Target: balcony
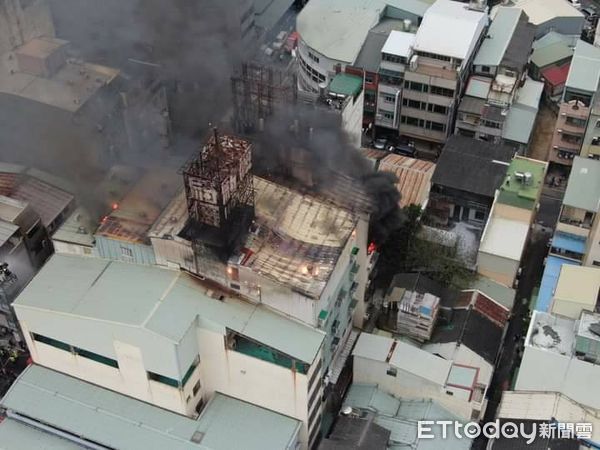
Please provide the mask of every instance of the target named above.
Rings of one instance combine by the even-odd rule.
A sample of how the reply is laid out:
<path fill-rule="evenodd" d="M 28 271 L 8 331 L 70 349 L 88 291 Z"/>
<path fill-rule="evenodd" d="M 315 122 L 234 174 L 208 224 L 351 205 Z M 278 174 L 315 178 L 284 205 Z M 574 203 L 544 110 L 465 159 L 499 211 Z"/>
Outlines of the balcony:
<path fill-rule="evenodd" d="M 271 348 L 260 344 L 253 341 L 240 335 L 232 334 L 228 335 L 229 348 L 239 353 L 289 369 L 301 374 L 307 374 L 310 366 L 304 362 L 298 361 Z"/>

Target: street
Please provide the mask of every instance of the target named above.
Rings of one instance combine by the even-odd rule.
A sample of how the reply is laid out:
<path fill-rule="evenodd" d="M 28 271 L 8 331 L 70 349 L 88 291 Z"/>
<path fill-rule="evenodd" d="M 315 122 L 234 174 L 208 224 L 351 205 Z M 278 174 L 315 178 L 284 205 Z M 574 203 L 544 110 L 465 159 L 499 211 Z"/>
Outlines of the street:
<path fill-rule="evenodd" d="M 511 319 L 506 334 L 503 349 L 498 361 L 491 385 L 488 390 L 488 403 L 484 419 L 485 422 L 495 420 L 498 407 L 502 397 L 502 392 L 510 388 L 511 379 L 519 362 L 518 354 L 523 338 L 526 334 L 529 321 L 529 303 L 533 290 L 540 281 L 543 271 L 543 262 L 548 250 L 547 243 L 552 234 L 547 230 L 534 230 L 523 259 L 523 271 L 521 275 Z M 484 450 L 488 439 L 480 437 L 471 448 Z"/>

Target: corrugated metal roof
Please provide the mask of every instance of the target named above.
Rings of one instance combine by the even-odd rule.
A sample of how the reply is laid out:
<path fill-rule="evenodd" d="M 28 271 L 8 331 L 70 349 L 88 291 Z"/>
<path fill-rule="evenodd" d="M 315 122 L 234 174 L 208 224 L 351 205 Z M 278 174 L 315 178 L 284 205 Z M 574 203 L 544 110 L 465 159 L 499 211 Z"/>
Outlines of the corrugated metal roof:
<path fill-rule="evenodd" d="M 153 332 L 173 342 L 179 342 L 197 317 L 233 330 L 302 361 L 312 363 L 320 348 L 324 333 L 276 314 L 263 307 L 232 298 L 220 301 L 208 296 L 209 289 L 194 278 L 184 273 L 151 266 L 131 264 L 92 258 L 56 254 L 46 264 L 15 301 L 15 308 L 36 309 L 65 314 L 73 317 L 96 320 L 121 329 L 123 325 Z M 68 338 L 62 339 L 77 346 L 78 333 L 69 329 L 57 329 L 54 338 L 61 339 L 60 333 L 68 333 Z"/>
<path fill-rule="evenodd" d="M 418 420 L 446 420 L 459 421 L 460 419 L 431 400 L 409 400 L 397 399 L 372 385 L 354 383 L 350 387 L 343 406 L 375 412 L 374 422 L 382 427 L 391 431 L 390 442 L 388 449 L 437 450 L 441 448 L 445 450 L 467 450 L 471 448 L 472 440 L 464 437 L 460 439 L 455 437 L 449 432 L 446 438 L 442 438 L 441 427 L 433 426 L 432 434 L 436 437 L 432 439 L 421 439 L 418 435 Z"/>
<path fill-rule="evenodd" d="M 230 450 L 235 448 L 254 449 L 287 449 L 297 432 L 300 422 L 294 419 L 221 394 L 217 392 L 197 420 L 171 412 L 37 365 L 28 367 L 11 387 L 2 401 L 4 407 L 46 424 L 108 447 L 123 450 L 162 450 L 166 449 L 181 450 L 204 449 L 209 450 Z M 204 433 L 199 443 L 192 442 L 192 438 L 197 432 Z"/>
<path fill-rule="evenodd" d="M 528 108 L 521 107 L 517 104 L 513 104 L 506 117 L 502 131 L 502 138 L 506 140 L 527 145 L 529 143 L 534 126 L 537 114 L 537 110 L 532 110 Z"/>
<path fill-rule="evenodd" d="M 459 112 L 481 115 L 483 109 L 486 103 L 486 100 L 482 98 L 478 98 L 466 95 L 465 95 L 461 101 L 459 107 Z"/>
<path fill-rule="evenodd" d="M 94 243 L 94 238 L 93 234 L 95 230 L 94 227 L 96 226 L 92 221 L 88 212 L 84 209 L 80 207 L 74 211 L 52 236 L 52 240 L 80 245 L 89 247 L 93 247 Z"/>
<path fill-rule="evenodd" d="M 572 88 L 592 93 L 595 93 L 598 88 L 600 77 L 600 49 L 579 39 L 577 43 L 571 64 L 568 77 L 566 82 L 566 86 Z"/>
<path fill-rule="evenodd" d="M 386 361 L 393 345 L 394 340 L 386 337 L 367 333 L 361 333 L 353 350 L 352 355 L 356 357 L 360 357 L 382 362 Z"/>
<path fill-rule="evenodd" d="M 62 438 L 24 424 L 13 419 L 8 418 L 0 422 L 0 447 L 3 450 L 30 450 L 34 449 L 53 450 L 85 450 L 86 447 L 71 442 Z"/>
<path fill-rule="evenodd" d="M 431 183 L 431 179 L 435 170 L 435 164 L 431 162 L 399 155 L 391 154 L 381 160 L 379 166 L 379 171 L 392 172 L 397 176 L 397 181 L 396 186 L 401 196 L 399 203 L 400 207 L 404 207 L 412 204 L 424 206 L 428 199 Z"/>
<path fill-rule="evenodd" d="M 473 76 L 469 79 L 465 92 L 465 96 L 469 96 L 483 99 L 487 99 L 489 92 L 491 88 L 492 80 L 488 78 Z"/>
<path fill-rule="evenodd" d="M 536 25 L 541 24 L 553 19 L 563 17 L 578 17 L 583 19 L 583 14 L 568 2 L 564 0 L 513 0 L 514 6 L 523 10 L 529 17 L 530 22 Z"/>
<path fill-rule="evenodd" d="M 483 42 L 473 61 L 473 65 L 498 66 L 502 60 L 517 26 L 522 11 L 520 9 L 504 7 L 500 7 L 497 13 L 488 29 L 486 37 Z"/>
<path fill-rule="evenodd" d="M 574 51 L 573 49 L 563 42 L 558 42 L 547 46 L 534 50 L 531 57 L 531 62 L 540 69 L 572 58 Z"/>
<path fill-rule="evenodd" d="M 486 277 L 479 276 L 470 285 L 468 289 L 478 290 L 493 300 L 511 310 L 515 300 L 516 291 L 513 289 L 500 284 Z"/>
<path fill-rule="evenodd" d="M 562 204 L 594 212 L 600 212 L 600 161 L 588 158 L 577 157 L 574 158 L 565 194 Z"/>

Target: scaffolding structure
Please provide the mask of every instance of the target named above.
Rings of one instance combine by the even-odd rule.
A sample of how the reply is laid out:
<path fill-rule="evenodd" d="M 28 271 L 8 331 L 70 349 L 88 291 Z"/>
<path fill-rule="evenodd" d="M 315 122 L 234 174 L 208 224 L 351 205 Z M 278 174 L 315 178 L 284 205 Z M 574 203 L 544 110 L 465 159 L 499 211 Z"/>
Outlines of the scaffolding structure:
<path fill-rule="evenodd" d="M 251 143 L 245 140 L 234 136 L 219 134 L 215 128 L 212 135 L 204 145 L 182 169 L 188 211 L 190 219 L 186 234 L 195 242 L 231 250 L 234 245 L 246 232 L 254 213 L 254 195 L 251 170 L 252 164 Z"/>
<path fill-rule="evenodd" d="M 297 82 L 296 75 L 289 69 L 279 69 L 254 63 L 245 62 L 241 65 L 241 70 L 231 77 L 234 112 L 233 120 L 235 130 L 240 133 L 251 133 L 262 128 L 264 120 L 273 115 L 278 105 L 288 105 L 297 103 Z"/>

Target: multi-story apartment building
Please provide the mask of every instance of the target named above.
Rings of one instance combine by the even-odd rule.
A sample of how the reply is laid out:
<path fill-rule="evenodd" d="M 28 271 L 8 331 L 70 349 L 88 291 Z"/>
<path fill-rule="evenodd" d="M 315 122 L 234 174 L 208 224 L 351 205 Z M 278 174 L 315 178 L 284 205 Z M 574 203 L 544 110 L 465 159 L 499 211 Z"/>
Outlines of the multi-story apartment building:
<path fill-rule="evenodd" d="M 490 215 L 483 232 L 477 257 L 477 269 L 478 273 L 508 287 L 512 287 L 517 280 L 523 255 L 538 208 L 548 163 L 523 157 L 516 156 L 512 161 L 506 172 L 506 177 L 497 191 Z"/>
<path fill-rule="evenodd" d="M 591 109 L 581 101 L 574 99 L 560 105 L 550 150 L 549 161 L 559 164 L 570 166 L 574 157 L 578 156 L 582 145 L 588 118 Z"/>
<path fill-rule="evenodd" d="M 319 92 L 319 85 L 327 86 L 334 75 L 349 66 L 355 66 L 362 49 L 367 40 L 370 31 L 379 25 L 388 30 L 408 30 L 419 25 L 426 11 L 435 0 L 419 0 L 408 2 L 399 2 L 388 0 L 375 0 L 367 2 L 360 0 L 310 0 L 297 18 L 297 30 L 300 36 L 297 52 L 299 67 L 298 85 L 301 90 L 315 92 Z"/>
<path fill-rule="evenodd" d="M 519 9 L 502 7 L 498 11 L 487 32 L 486 36 L 473 61 L 473 75 L 469 80 L 464 97 L 458 109 L 458 115 L 455 128 L 456 133 L 480 139 L 497 142 L 501 141 L 505 132 L 510 136 L 515 135 L 515 139 L 524 140 L 513 131 L 510 109 L 517 99 L 519 91 L 523 89 L 520 103 L 524 103 L 528 96 L 532 97 L 533 118 L 526 118 L 516 112 L 519 122 L 530 122 L 530 128 L 526 132 L 526 145 L 534 124 L 543 84 L 526 79 L 527 66 L 534 35 L 534 28 L 528 21 L 528 16 Z"/>
<path fill-rule="evenodd" d="M 323 388 L 322 352 L 324 333 L 275 313 L 264 305 L 246 303 L 230 292 L 220 291 L 213 285 L 180 271 L 93 258 L 56 254 L 44 267 L 13 304 L 34 362 L 46 367 L 180 414 L 195 417 L 217 391 L 294 418 L 303 423 L 300 432 L 301 448 L 306 449 L 314 442 L 320 432 Z"/>
<path fill-rule="evenodd" d="M 415 34 L 407 32 L 397 31 L 392 31 L 381 50 L 381 62 L 379 68 L 379 80 L 377 92 L 377 111 L 375 117 L 375 124 L 382 127 L 398 130 L 400 122 L 400 113 L 402 105 L 402 90 L 404 79 L 404 74 L 408 65 L 412 52 L 412 47 L 415 40 Z"/>
<path fill-rule="evenodd" d="M 600 219 L 598 215 L 600 208 L 600 161 L 586 158 L 576 157 L 574 161 L 558 222 L 556 226 L 556 231 L 560 235 L 568 235 L 580 242 L 578 249 L 566 250 L 562 252 L 557 248 L 558 253 L 569 256 L 574 259 L 581 261 L 581 264 L 586 266 L 593 265 L 600 266 Z"/>
<path fill-rule="evenodd" d="M 587 124 L 593 104 L 593 100 L 598 88 L 600 80 L 600 49 L 579 39 L 576 45 L 564 90 L 558 118 L 556 124 L 549 159 L 554 164 L 567 170 L 572 164 L 573 158 L 580 154 L 584 141 Z M 586 149 L 588 152 L 593 135 Z"/>
<path fill-rule="evenodd" d="M 572 167 L 555 231 L 551 241 L 549 253 L 545 261 L 545 265 L 535 309 L 546 312 L 550 310 L 552 300 L 562 268 L 566 265 L 600 266 L 600 220 L 598 216 L 600 205 L 600 160 L 575 156 Z"/>
<path fill-rule="evenodd" d="M 400 134 L 419 140 L 442 145 L 454 129 L 454 123 L 457 107 L 464 90 L 474 56 L 484 36 L 488 20 L 487 14 L 480 10 L 473 10 L 468 4 L 447 0 L 439 0 L 428 9 L 416 34 L 408 69 L 405 74 L 400 125 Z"/>
<path fill-rule="evenodd" d="M 600 159 L 600 95 L 596 95 L 593 100 L 588 121 L 580 154 L 583 157 L 596 159 Z"/>
<path fill-rule="evenodd" d="M 364 294 L 367 281 L 368 215 L 336 205 L 324 198 L 299 191 L 251 174 L 251 143 L 232 136 L 218 135 L 210 138 L 201 151 L 184 169 L 185 189 L 175 196 L 150 230 L 149 234 L 157 264 L 180 268 L 209 279 L 226 289 L 234 291 L 252 303 L 262 304 L 326 333 L 322 354 L 324 373 L 331 371 L 330 382 L 336 382 L 347 358 L 354 338 L 353 325 L 362 326 L 365 314 Z M 219 186 L 219 173 L 228 173 L 237 181 Z M 353 201 L 359 201 L 350 190 L 343 190 Z"/>

